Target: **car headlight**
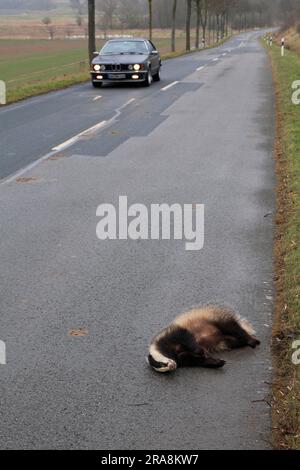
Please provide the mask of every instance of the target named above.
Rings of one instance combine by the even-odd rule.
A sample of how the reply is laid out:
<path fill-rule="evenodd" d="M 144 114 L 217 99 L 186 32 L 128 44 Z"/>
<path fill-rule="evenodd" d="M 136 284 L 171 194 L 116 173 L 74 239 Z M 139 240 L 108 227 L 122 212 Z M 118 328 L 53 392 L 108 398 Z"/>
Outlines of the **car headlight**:
<path fill-rule="evenodd" d="M 95 71 L 100 71 L 101 68 L 99 64 L 95 64 L 93 67 Z"/>
<path fill-rule="evenodd" d="M 135 72 L 136 71 L 140 70 L 141 66 L 140 64 L 134 64 L 133 69 L 134 67 Z"/>

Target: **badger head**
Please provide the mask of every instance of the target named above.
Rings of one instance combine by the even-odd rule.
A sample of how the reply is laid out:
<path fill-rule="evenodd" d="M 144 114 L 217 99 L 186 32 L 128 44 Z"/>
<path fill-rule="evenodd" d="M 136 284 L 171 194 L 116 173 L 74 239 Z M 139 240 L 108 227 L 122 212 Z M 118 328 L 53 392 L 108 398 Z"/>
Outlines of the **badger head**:
<path fill-rule="evenodd" d="M 177 364 L 174 360 L 163 355 L 157 348 L 153 343 L 150 347 L 149 351 L 148 360 L 149 365 L 156 371 L 162 373 L 170 372 L 176 370 L 177 366 Z"/>

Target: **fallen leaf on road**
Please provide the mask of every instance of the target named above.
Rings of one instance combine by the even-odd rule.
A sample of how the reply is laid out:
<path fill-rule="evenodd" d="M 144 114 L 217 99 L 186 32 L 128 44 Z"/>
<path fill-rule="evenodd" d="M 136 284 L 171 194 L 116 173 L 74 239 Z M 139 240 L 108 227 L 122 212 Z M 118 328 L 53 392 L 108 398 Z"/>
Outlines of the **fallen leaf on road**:
<path fill-rule="evenodd" d="M 53 161 L 57 160 L 66 156 L 65 155 L 64 153 L 58 153 L 54 155 L 49 157 L 48 160 Z"/>
<path fill-rule="evenodd" d="M 33 182 L 37 180 L 37 177 L 20 177 L 16 179 L 16 182 L 19 183 L 29 183 Z"/>
<path fill-rule="evenodd" d="M 68 334 L 71 336 L 79 337 L 86 336 L 89 334 L 88 330 L 85 328 L 81 328 L 77 329 L 74 329 L 70 330 Z"/>

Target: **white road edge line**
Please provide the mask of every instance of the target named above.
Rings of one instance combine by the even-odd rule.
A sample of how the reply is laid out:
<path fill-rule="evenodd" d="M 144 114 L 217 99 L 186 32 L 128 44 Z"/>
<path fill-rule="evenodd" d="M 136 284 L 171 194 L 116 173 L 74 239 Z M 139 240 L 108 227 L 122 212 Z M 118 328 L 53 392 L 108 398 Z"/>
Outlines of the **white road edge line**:
<path fill-rule="evenodd" d="M 0 185 L 8 184 L 15 181 L 15 180 L 34 168 L 40 163 L 49 158 L 57 153 L 57 150 L 53 150 L 61 146 L 57 146 L 45 155 L 26 166 L 20 170 L 4 179 L 0 180 Z M 74 142 L 78 140 L 79 136 L 86 135 L 106 125 L 108 125 L 114 122 L 116 118 L 120 116 L 122 110 L 134 101 L 135 101 L 135 98 L 132 98 L 129 100 L 119 108 L 116 111 L 115 115 L 108 121 L 103 121 L 75 136 L 63 143 L 65 144 L 70 141 Z"/>
<path fill-rule="evenodd" d="M 204 69 L 206 67 L 204 66 L 200 66 L 202 67 L 198 67 L 196 70 L 196 71 L 200 71 Z"/>
<path fill-rule="evenodd" d="M 19 171 L 8 177 L 2 180 L 0 180 L 0 185 L 3 185 L 8 184 L 14 181 L 32 169 L 40 163 L 54 155 L 57 152 L 51 151 L 37 160 L 28 165 Z"/>
<path fill-rule="evenodd" d="M 52 148 L 52 151 L 61 151 L 72 145 L 76 142 L 82 137 L 90 134 L 96 131 L 102 127 L 106 124 L 106 121 L 101 121 L 101 122 L 85 130 L 71 138 L 61 144 L 58 145 Z"/>
<path fill-rule="evenodd" d="M 0 180 L 0 185 L 8 184 L 12 182 L 34 168 L 35 167 L 40 163 L 49 158 L 57 153 L 56 147 L 50 151 L 50 152 L 26 166 L 17 172 L 10 176 L 2 180 Z M 96 128 L 99 128 L 101 123 L 101 127 L 107 122 L 105 121 L 104 121 L 94 126 L 86 131 L 82 131 L 84 132 L 78 135 L 83 135 L 85 134 L 92 129 L 96 130 Z M 68 141 L 64 143 L 71 141 L 75 142 L 74 137 Z"/>
<path fill-rule="evenodd" d="M 177 84 L 179 83 L 179 81 L 175 81 L 166 86 L 162 88 L 161 87 L 161 91 L 165 91 Z"/>

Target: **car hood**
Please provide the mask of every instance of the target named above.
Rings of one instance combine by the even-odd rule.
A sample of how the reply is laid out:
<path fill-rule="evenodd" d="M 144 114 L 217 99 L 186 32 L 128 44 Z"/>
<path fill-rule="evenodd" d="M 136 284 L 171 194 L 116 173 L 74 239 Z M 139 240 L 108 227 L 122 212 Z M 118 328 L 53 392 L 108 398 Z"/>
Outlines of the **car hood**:
<path fill-rule="evenodd" d="M 117 55 L 113 54 L 111 55 L 99 55 L 94 58 L 92 62 L 94 64 L 127 64 L 142 63 L 150 56 L 147 54 L 124 54 Z"/>

